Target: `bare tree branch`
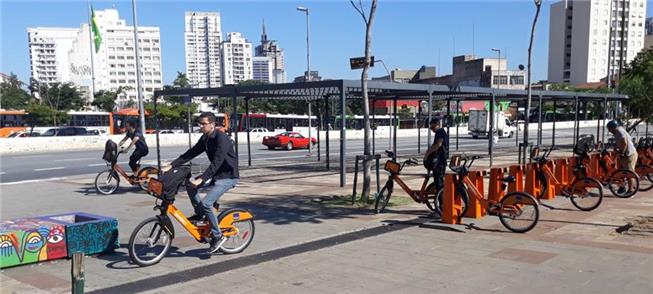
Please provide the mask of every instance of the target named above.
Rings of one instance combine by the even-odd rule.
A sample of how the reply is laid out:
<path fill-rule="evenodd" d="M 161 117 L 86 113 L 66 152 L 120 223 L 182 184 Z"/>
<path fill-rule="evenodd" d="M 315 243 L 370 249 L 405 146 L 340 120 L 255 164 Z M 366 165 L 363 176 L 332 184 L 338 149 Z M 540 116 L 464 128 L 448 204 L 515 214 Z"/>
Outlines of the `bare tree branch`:
<path fill-rule="evenodd" d="M 361 1 L 359 0 L 359 3 L 360 7 L 355 4 L 353 0 L 350 0 L 351 5 L 352 5 L 357 12 L 361 15 L 366 25 L 368 24 L 368 20 L 366 15 L 365 14 L 363 10 L 363 6 Z"/>

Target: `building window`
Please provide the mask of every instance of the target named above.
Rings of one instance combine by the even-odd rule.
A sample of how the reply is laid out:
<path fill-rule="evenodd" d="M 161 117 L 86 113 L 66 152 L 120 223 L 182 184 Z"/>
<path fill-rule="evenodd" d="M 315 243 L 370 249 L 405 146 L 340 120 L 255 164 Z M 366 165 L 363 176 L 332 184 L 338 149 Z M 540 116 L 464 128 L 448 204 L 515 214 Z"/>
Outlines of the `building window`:
<path fill-rule="evenodd" d="M 523 85 L 524 83 L 524 77 L 522 76 L 511 76 L 510 79 L 510 84 L 513 85 Z"/>

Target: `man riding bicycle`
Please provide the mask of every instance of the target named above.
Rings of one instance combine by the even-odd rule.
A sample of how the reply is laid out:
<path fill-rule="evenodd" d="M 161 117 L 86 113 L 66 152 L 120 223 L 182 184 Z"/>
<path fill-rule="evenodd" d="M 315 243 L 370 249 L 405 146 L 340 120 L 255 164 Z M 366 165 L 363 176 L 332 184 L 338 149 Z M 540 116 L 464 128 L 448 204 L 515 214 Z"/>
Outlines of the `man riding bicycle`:
<path fill-rule="evenodd" d="M 424 165 L 429 170 L 433 170 L 434 182 L 438 191 L 444 187 L 444 177 L 446 169 L 449 145 L 449 139 L 448 135 L 442 126 L 441 120 L 438 118 L 433 118 L 430 122 L 429 129 L 435 133 L 433 144 L 427 151 L 424 156 Z"/>
<path fill-rule="evenodd" d="M 140 159 L 148 154 L 149 150 L 145 140 L 145 138 L 141 130 L 137 129 L 135 121 L 127 121 L 126 126 L 127 130 L 126 135 L 118 144 L 121 148 L 120 152 L 126 153 L 132 146 L 136 146 L 135 150 L 130 157 L 129 165 L 134 175 L 130 176 L 134 178 L 140 167 L 138 163 Z M 131 143 L 126 147 L 122 146 L 127 139 L 131 139 Z"/>
<path fill-rule="evenodd" d="M 234 187 L 239 180 L 238 160 L 234 149 L 234 145 L 227 135 L 220 131 L 216 130 L 216 118 L 214 114 L 209 112 L 203 112 L 199 117 L 198 124 L 203 135 L 193 147 L 173 161 L 170 165 L 162 168 L 164 172 L 187 162 L 204 152 L 206 153 L 211 163 L 204 173 L 194 179 L 189 179 L 186 183 L 186 188 L 194 210 L 195 214 L 187 219 L 192 220 L 201 220 L 206 216 L 211 226 L 212 236 L 208 252 L 213 253 L 217 251 L 226 240 L 219 228 L 216 216 L 213 210 L 213 206 L 224 193 Z M 208 192 L 204 198 L 200 200 L 198 194 L 198 190 L 202 185 L 211 181 L 215 179 L 215 186 Z"/>

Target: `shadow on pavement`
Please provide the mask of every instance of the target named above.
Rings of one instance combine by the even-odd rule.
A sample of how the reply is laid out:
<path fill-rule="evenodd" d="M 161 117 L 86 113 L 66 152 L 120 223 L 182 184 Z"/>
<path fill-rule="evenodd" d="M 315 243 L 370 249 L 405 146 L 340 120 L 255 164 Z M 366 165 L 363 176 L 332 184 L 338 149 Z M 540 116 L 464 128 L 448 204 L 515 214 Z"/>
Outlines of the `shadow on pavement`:
<path fill-rule="evenodd" d="M 141 187 L 128 185 L 130 186 L 123 187 L 122 183 L 121 184 L 113 193 L 109 195 L 105 195 L 98 192 L 93 184 L 84 184 L 76 190 L 74 192 L 81 194 L 85 196 L 92 196 L 105 197 L 114 195 L 118 195 L 132 193 L 136 193 L 142 190 L 139 188 Z"/>
<path fill-rule="evenodd" d="M 129 255 L 127 251 L 128 244 L 121 244 L 120 247 L 123 250 L 100 254 L 95 257 L 100 260 L 110 261 L 105 266 L 110 269 L 125 270 L 140 268 L 140 266 L 131 262 Z M 173 243 L 165 257 L 166 259 L 180 257 L 195 257 L 200 260 L 206 260 L 211 258 L 214 254 L 208 254 L 206 248 L 191 249 L 187 251 L 181 251 L 181 248 L 174 246 L 174 240 Z"/>

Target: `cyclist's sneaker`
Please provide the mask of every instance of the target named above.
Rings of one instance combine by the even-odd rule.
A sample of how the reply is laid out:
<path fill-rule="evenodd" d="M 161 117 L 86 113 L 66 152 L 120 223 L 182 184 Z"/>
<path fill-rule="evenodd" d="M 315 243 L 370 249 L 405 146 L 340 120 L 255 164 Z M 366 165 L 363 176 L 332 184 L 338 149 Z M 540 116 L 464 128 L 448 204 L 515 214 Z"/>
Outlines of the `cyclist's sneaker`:
<path fill-rule="evenodd" d="M 201 215 L 195 214 L 190 217 L 188 217 L 188 220 L 191 221 L 203 221 L 205 219 L 204 215 Z"/>
<path fill-rule="evenodd" d="M 216 237 L 212 238 L 210 242 L 210 246 L 208 250 L 208 253 L 214 253 L 219 250 L 226 240 L 227 239 L 225 236 L 221 236 L 217 238 Z"/>
<path fill-rule="evenodd" d="M 621 195 L 625 194 L 625 192 L 627 192 L 626 188 L 624 186 L 620 186 L 617 192 L 617 193 Z"/>

